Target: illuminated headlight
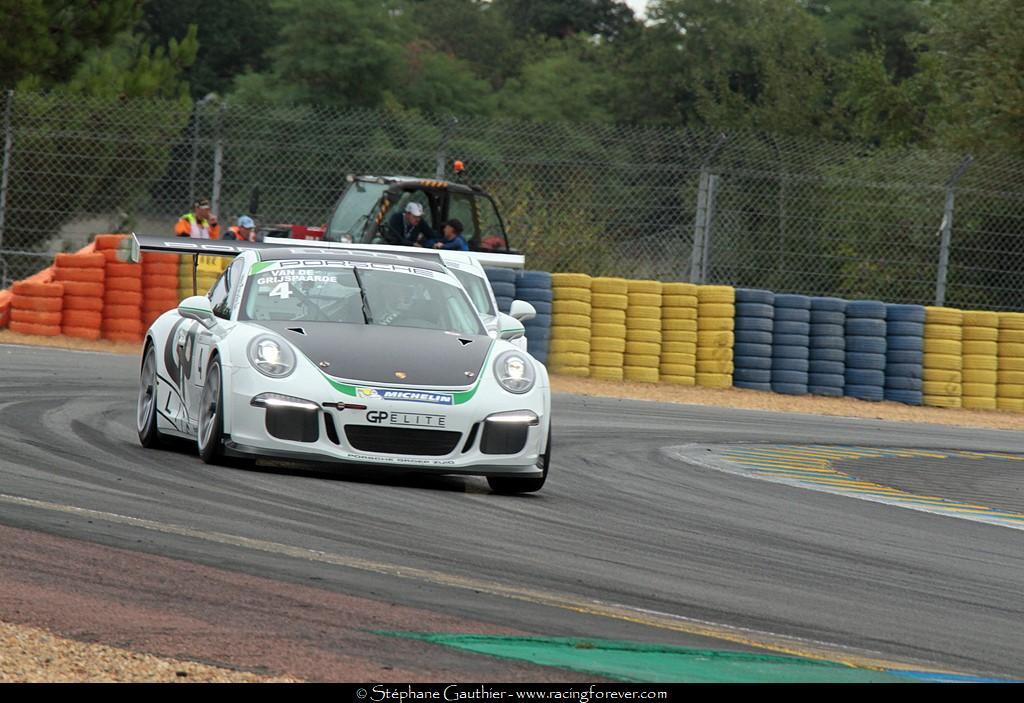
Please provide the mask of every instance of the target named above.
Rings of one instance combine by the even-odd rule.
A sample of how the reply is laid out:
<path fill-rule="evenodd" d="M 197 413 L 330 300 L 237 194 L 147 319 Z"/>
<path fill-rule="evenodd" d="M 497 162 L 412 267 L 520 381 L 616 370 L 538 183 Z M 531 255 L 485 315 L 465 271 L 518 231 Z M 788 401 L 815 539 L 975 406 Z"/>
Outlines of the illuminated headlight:
<path fill-rule="evenodd" d="M 248 358 L 252 366 L 265 375 L 274 378 L 282 378 L 291 374 L 295 367 L 296 361 L 294 353 L 288 344 L 270 335 L 260 335 L 253 339 L 248 345 Z"/>
<path fill-rule="evenodd" d="M 497 358 L 494 365 L 494 370 L 497 381 L 504 389 L 511 393 L 520 394 L 529 392 L 534 385 L 536 378 L 534 367 L 528 357 L 521 352 L 515 351 L 507 351 Z"/>

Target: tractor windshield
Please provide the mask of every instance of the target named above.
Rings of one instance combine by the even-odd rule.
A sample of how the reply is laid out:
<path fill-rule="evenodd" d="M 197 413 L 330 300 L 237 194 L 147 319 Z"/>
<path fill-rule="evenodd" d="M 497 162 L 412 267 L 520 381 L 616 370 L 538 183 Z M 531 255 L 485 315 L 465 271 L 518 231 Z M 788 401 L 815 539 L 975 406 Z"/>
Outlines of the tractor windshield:
<path fill-rule="evenodd" d="M 326 241 L 361 241 L 362 231 L 373 214 L 373 210 L 387 188 L 385 184 L 367 182 L 356 180 L 350 184 L 336 207 L 329 224 L 325 237 Z"/>

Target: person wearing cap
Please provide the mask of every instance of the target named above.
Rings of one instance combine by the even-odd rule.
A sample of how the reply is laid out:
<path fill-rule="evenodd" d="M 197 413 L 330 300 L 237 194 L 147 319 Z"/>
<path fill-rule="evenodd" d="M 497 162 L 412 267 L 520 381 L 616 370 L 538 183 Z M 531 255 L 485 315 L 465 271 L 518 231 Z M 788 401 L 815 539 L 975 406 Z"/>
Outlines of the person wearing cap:
<path fill-rule="evenodd" d="M 243 215 L 238 218 L 236 225 L 228 228 L 228 230 L 224 235 L 224 240 L 236 240 L 253 242 L 257 241 L 255 227 L 253 219 L 247 215 Z"/>
<path fill-rule="evenodd" d="M 436 239 L 436 235 L 424 218 L 424 210 L 421 204 L 414 202 L 409 202 L 402 212 L 396 212 L 388 220 L 388 226 L 391 236 L 391 240 L 399 244 L 412 245 L 422 245 L 422 241 Z"/>
<path fill-rule="evenodd" d="M 216 216 L 211 213 L 209 199 L 200 199 L 194 203 L 191 212 L 182 215 L 177 222 L 174 230 L 176 236 L 209 239 L 220 239 L 220 231 Z"/>
<path fill-rule="evenodd" d="M 461 221 L 457 219 L 450 219 L 442 224 L 442 238 L 438 239 L 428 240 L 422 245 L 427 248 L 461 251 L 468 251 L 469 247 L 462 235 L 464 227 Z"/>

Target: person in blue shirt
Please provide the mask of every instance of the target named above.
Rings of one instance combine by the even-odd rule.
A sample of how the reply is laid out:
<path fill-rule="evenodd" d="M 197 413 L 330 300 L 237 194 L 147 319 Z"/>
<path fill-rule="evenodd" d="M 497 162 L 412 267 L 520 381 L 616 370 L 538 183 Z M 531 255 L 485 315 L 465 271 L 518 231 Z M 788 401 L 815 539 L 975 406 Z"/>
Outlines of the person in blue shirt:
<path fill-rule="evenodd" d="M 463 225 L 459 219 L 451 219 L 442 224 L 442 238 L 429 240 L 422 245 L 426 248 L 462 251 L 468 251 L 469 247 L 462 235 Z"/>

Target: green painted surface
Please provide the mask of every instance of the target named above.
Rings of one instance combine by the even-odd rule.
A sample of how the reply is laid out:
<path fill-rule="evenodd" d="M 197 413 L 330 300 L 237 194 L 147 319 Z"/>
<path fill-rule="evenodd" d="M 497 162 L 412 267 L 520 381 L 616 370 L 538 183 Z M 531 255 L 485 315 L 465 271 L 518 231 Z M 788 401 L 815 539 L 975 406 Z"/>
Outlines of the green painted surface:
<path fill-rule="evenodd" d="M 471 652 L 573 670 L 618 680 L 636 682 L 724 683 L 906 683 L 909 679 L 882 671 L 855 668 L 839 663 L 784 656 L 724 651 L 702 650 L 671 646 L 591 639 L 494 636 L 434 633 L 396 632 L 377 632 L 385 635 L 422 640 Z"/>

